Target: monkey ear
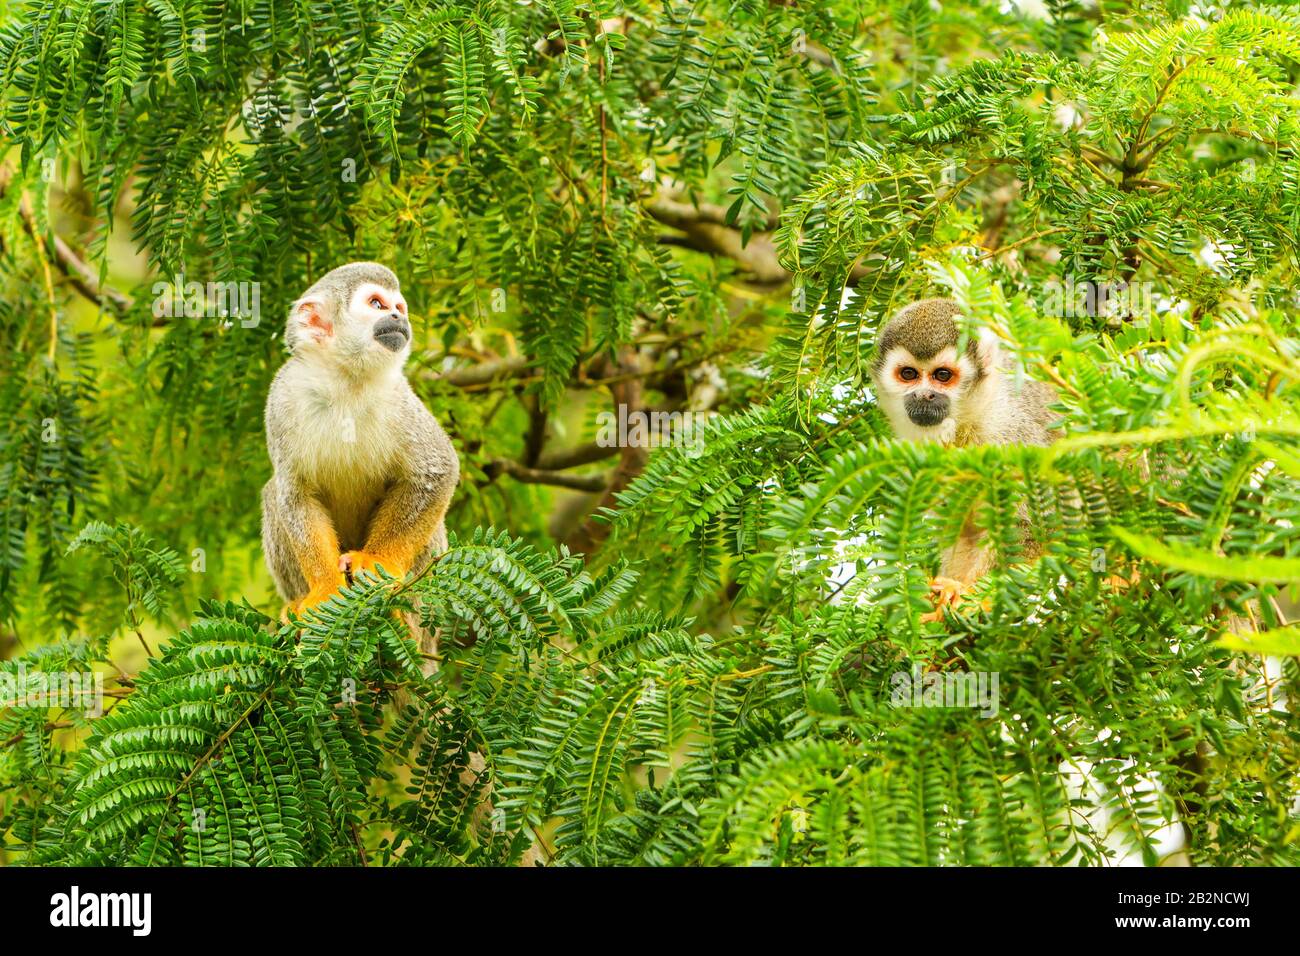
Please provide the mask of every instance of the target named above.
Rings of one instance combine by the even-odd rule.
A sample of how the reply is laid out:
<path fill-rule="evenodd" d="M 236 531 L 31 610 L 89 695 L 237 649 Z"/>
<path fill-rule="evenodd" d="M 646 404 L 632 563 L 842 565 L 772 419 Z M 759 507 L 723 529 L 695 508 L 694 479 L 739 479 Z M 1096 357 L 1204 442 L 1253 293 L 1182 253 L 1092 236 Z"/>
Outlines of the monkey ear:
<path fill-rule="evenodd" d="M 976 353 L 980 367 L 987 371 L 996 367 L 1000 366 L 1002 358 L 1001 346 L 997 334 L 990 329 L 980 329 L 976 345 Z"/>
<path fill-rule="evenodd" d="M 306 339 L 320 344 L 333 336 L 333 324 L 326 314 L 323 301 L 316 298 L 298 300 L 294 305 L 290 319 L 290 338 Z"/>

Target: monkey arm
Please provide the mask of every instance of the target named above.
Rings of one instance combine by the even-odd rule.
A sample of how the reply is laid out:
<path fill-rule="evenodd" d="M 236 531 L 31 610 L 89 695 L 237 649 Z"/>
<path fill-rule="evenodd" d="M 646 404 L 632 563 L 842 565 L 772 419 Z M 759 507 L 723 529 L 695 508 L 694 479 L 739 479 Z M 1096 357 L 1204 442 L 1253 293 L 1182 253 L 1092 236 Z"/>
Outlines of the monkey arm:
<path fill-rule="evenodd" d="M 936 609 L 921 617 L 922 622 L 942 620 L 944 606 L 955 604 L 983 578 L 997 563 L 997 555 L 989 543 L 987 532 L 977 526 L 973 510 L 967 517 L 956 542 L 942 554 L 939 573 L 931 583 Z M 1022 549 L 1021 560 L 1028 561 L 1035 560 L 1042 554 L 1042 548 L 1034 538 L 1026 508 L 1022 503 L 1019 510 Z M 986 601 L 981 604 L 987 610 L 992 605 Z"/>
<path fill-rule="evenodd" d="M 305 492 L 295 482 L 277 476 L 268 484 L 264 498 L 264 533 L 275 537 L 274 550 L 289 555 L 306 583 L 306 593 L 301 593 L 301 582 L 276 581 L 282 593 L 296 611 L 322 603 L 343 584 L 343 576 L 339 566 L 339 546 L 336 532 L 328 513 L 320 501 Z"/>
<path fill-rule="evenodd" d="M 935 610 L 922 615 L 920 619 L 923 623 L 943 620 L 944 607 L 954 604 L 980 580 L 995 564 L 995 554 L 987 544 L 985 532 L 976 526 L 972 515 L 968 515 L 958 539 L 942 555 L 939 574 L 931 583 L 931 590 L 934 594 Z"/>
<path fill-rule="evenodd" d="M 966 589 L 973 587 L 991 568 L 995 562 L 995 555 L 987 545 L 983 531 L 969 533 L 965 530 L 951 548 L 946 552 L 942 561 L 940 576 L 960 582 Z"/>
<path fill-rule="evenodd" d="M 445 550 L 446 538 L 444 519 L 459 477 L 458 459 L 450 441 L 429 412 L 411 392 L 402 412 L 410 438 L 402 470 L 392 482 L 370 520 L 363 549 L 343 556 L 347 570 L 353 571 L 382 565 L 389 573 L 400 576 L 414 569 L 416 562 L 430 552 Z"/>
<path fill-rule="evenodd" d="M 372 517 L 363 550 L 345 555 L 349 570 L 353 571 L 381 566 L 390 573 L 399 576 L 411 571 L 418 557 L 425 552 L 442 527 L 450 496 L 441 497 L 428 490 L 427 484 L 402 480 L 391 487 Z"/>

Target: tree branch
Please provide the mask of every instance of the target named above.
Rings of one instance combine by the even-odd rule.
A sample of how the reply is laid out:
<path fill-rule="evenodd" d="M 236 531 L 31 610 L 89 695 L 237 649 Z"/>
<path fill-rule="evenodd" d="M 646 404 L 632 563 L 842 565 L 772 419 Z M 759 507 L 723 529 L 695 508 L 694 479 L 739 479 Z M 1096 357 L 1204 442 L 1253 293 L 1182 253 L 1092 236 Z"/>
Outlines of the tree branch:
<path fill-rule="evenodd" d="M 617 446 L 604 446 L 595 441 L 571 448 L 543 453 L 536 463 L 537 468 L 548 471 L 560 471 L 589 464 L 615 456 L 618 452 Z"/>
<path fill-rule="evenodd" d="M 87 300 L 106 307 L 120 316 L 126 314 L 134 304 L 132 297 L 107 285 L 101 285 L 95 272 L 73 249 L 67 242 L 57 235 L 53 234 L 54 263 L 75 289 Z M 34 216 L 25 196 L 21 196 L 19 204 L 23 228 L 33 240 L 39 240 Z M 6 191 L 12 178 L 11 169 L 0 169 L 0 196 Z"/>
<path fill-rule="evenodd" d="M 779 284 L 788 280 L 791 274 L 779 264 L 774 246 L 768 233 L 754 233 L 747 244 L 742 243 L 741 231 L 725 225 L 725 210 L 710 204 L 696 206 L 671 199 L 661 194 L 650 201 L 644 207 L 648 214 L 657 221 L 685 233 L 684 237 L 666 236 L 660 240 L 684 246 L 706 253 L 731 258 L 752 275 L 754 281 L 761 284 Z"/>
<path fill-rule="evenodd" d="M 135 303 L 132 297 L 107 285 L 101 285 L 96 274 L 74 251 L 61 237 L 55 235 L 53 242 L 56 262 L 60 270 L 83 297 L 106 307 L 120 315 L 127 314 Z"/>
<path fill-rule="evenodd" d="M 540 484 L 566 488 L 587 492 L 601 492 L 607 488 L 610 479 L 605 475 L 570 475 L 555 471 L 531 468 L 509 459 L 498 459 L 488 464 L 484 471 L 492 481 L 501 474 L 507 474 L 516 480 L 525 483 Z"/>
<path fill-rule="evenodd" d="M 610 475 L 603 495 L 597 504 L 596 511 L 617 506 L 617 494 L 627 488 L 643 471 L 648 460 L 649 452 L 648 445 L 630 442 L 620 449 L 620 460 Z M 610 528 L 606 522 L 595 520 L 593 513 L 589 513 L 585 521 L 570 533 L 567 542 L 571 550 L 577 553 L 590 554 L 599 548 L 609 534 Z M 641 410 L 643 404 L 643 382 L 638 376 L 610 385 L 614 408 L 620 412 Z M 633 348 L 623 348 L 619 354 L 617 371 L 625 374 L 641 370 L 641 358 Z"/>
<path fill-rule="evenodd" d="M 497 380 L 524 376 L 528 371 L 528 359 L 523 356 L 513 356 L 505 358 L 492 360 L 468 367 L 456 368 L 440 373 L 427 373 L 421 377 L 427 380 L 441 382 L 463 388 L 485 385 Z"/>

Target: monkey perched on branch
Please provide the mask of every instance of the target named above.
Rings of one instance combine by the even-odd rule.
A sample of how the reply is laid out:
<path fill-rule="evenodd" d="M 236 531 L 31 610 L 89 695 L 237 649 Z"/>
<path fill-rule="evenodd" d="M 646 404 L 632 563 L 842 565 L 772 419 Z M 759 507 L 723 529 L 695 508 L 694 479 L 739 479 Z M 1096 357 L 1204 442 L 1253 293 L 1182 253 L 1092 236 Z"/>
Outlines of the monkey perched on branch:
<path fill-rule="evenodd" d="M 448 546 L 444 518 L 459 477 L 459 459 L 447 435 L 413 392 L 402 369 L 411 347 L 412 330 L 397 276 L 380 264 L 360 262 L 337 267 L 321 278 L 293 304 L 284 336 L 291 355 L 274 378 L 266 405 L 267 443 L 275 474 L 263 489 L 263 542 L 266 561 L 279 593 L 293 612 L 302 612 L 328 599 L 351 574 L 380 567 L 397 577 L 424 567 Z M 432 638 L 426 634 L 420 643 L 431 646 Z"/>
<path fill-rule="evenodd" d="M 1010 361 L 1003 355 L 992 332 L 970 337 L 964 350 L 958 353 L 960 334 L 955 318 L 962 310 L 954 300 L 937 298 L 915 302 L 900 311 L 881 328 L 871 372 L 879 405 L 897 437 L 912 441 L 933 441 L 952 446 L 1011 444 L 1050 445 L 1055 438 L 1049 427 L 1056 416 L 1048 409 L 1057 396 L 1050 386 L 1031 380 L 1017 386 L 1009 380 Z M 953 603 L 991 569 L 996 555 L 985 545 L 985 537 L 968 514 L 956 543 L 942 554 L 940 572 L 931 585 L 938 607 L 922 620 L 940 620 L 943 606 Z M 1032 539 L 1026 535 L 1026 545 L 1033 557 Z"/>
<path fill-rule="evenodd" d="M 397 277 L 382 264 L 359 262 L 338 267 L 321 278 L 292 305 L 285 333 L 291 355 L 274 378 L 266 405 L 267 443 L 275 474 L 263 489 L 263 543 L 266 561 L 279 592 L 293 612 L 302 612 L 328 599 L 357 571 L 381 568 L 396 576 L 423 569 L 448 546 L 444 517 L 459 479 L 459 459 L 447 435 L 411 389 L 402 368 L 411 348 L 412 330 Z M 425 673 L 435 671 L 436 635 L 420 627 L 415 613 L 405 617 L 426 658 Z M 486 772 L 482 754 L 471 752 L 460 780 L 469 786 Z M 484 790 L 474 816 L 481 822 L 492 810 L 491 785 Z M 539 859 L 540 848 L 530 844 L 520 865 L 531 865 Z"/>

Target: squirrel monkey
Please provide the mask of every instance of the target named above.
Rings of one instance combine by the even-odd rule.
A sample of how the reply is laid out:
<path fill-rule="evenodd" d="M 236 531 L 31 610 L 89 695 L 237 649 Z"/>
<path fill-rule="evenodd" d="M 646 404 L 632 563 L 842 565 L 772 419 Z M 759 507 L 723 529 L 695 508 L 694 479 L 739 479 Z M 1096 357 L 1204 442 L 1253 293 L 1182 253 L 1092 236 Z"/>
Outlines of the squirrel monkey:
<path fill-rule="evenodd" d="M 448 546 L 444 519 L 459 478 L 459 459 L 445 432 L 413 392 L 402 370 L 411 348 L 412 330 L 397 276 L 381 264 L 358 262 L 335 268 L 314 284 L 292 305 L 285 339 L 291 354 L 272 382 L 266 406 L 267 444 L 275 473 L 263 489 L 263 543 L 266 560 L 278 590 L 292 611 L 301 612 L 328 599 L 345 582 L 345 574 L 380 567 L 397 576 L 422 569 Z M 435 636 L 420 629 L 415 615 L 404 615 L 426 656 L 436 653 Z M 483 755 L 475 750 L 460 777 L 468 785 L 487 771 Z M 474 814 L 478 819 L 492 812 L 492 788 L 488 785 Z M 519 865 L 533 865 L 542 849 L 534 843 L 524 854 Z"/>
<path fill-rule="evenodd" d="M 1049 427 L 1056 416 L 1047 408 L 1057 397 L 1050 385 L 1027 380 L 1018 387 L 1009 379 L 1010 360 L 1001 353 L 996 336 L 989 331 L 970 337 L 964 350 L 958 353 L 960 333 L 955 318 L 962 312 L 956 302 L 942 297 L 915 302 L 899 311 L 881 328 L 871 371 L 878 403 L 898 438 L 915 442 L 934 441 L 950 446 L 1013 444 L 1050 445 L 1055 437 Z M 930 583 L 938 607 L 922 620 L 941 620 L 943 605 L 952 604 L 991 568 L 995 557 L 969 515 L 955 544 L 943 553 L 939 575 Z"/>
<path fill-rule="evenodd" d="M 459 459 L 447 435 L 411 389 L 402 368 L 411 348 L 412 330 L 397 276 L 377 263 L 357 262 L 335 268 L 315 283 L 292 306 L 284 336 L 290 354 L 270 387 L 265 414 L 268 449 L 275 473 L 263 489 L 263 544 L 266 561 L 279 593 L 295 613 L 326 601 L 345 581 L 345 575 L 381 566 L 396 577 L 421 568 L 448 546 L 444 518 L 459 477 Z"/>
<path fill-rule="evenodd" d="M 300 613 L 326 600 L 345 583 L 346 575 L 379 567 L 396 576 L 421 570 L 448 546 L 444 519 L 459 478 L 459 459 L 447 435 L 411 389 L 402 368 L 411 350 L 412 330 L 397 276 L 383 265 L 358 261 L 333 269 L 308 289 L 291 307 L 284 338 L 291 354 L 274 378 L 266 404 L 267 445 L 275 473 L 263 489 L 263 548 L 270 573 L 289 610 Z M 415 614 L 404 615 L 424 654 L 436 654 L 436 636 L 420 628 Z M 460 779 L 468 785 L 485 772 L 485 758 L 473 751 Z M 477 817 L 492 811 L 490 786 L 476 811 Z M 531 846 L 520 865 L 532 864 L 541 850 Z"/>

